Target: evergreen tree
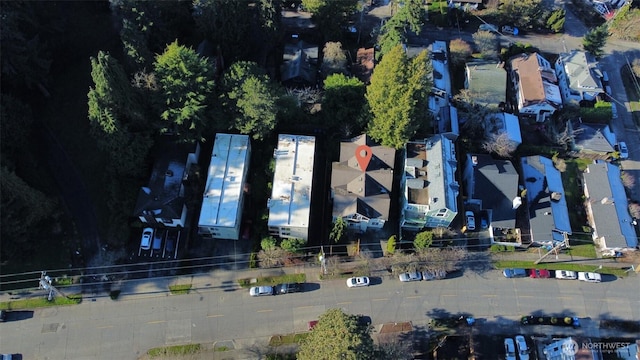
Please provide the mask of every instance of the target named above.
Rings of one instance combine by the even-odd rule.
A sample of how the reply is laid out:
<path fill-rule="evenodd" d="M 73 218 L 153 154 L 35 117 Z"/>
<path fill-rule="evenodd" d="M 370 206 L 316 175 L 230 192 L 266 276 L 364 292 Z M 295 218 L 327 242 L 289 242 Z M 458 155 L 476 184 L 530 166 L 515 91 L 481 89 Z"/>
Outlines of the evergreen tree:
<path fill-rule="evenodd" d="M 335 41 L 340 39 L 341 35 L 341 28 L 344 24 L 350 14 L 357 10 L 358 4 L 358 0 L 302 0 L 302 4 L 306 10 L 313 14 L 313 19 L 323 36 L 325 41 Z"/>
<path fill-rule="evenodd" d="M 194 0 L 194 15 L 196 24 L 200 34 L 212 43 L 218 50 L 218 54 L 223 56 L 225 63 L 229 64 L 239 60 L 246 59 L 247 55 L 250 51 L 248 37 L 250 36 L 249 31 L 249 19 L 252 18 L 247 1 L 229 0 Z M 275 21 L 270 24 L 271 28 L 270 32 L 275 30 Z"/>
<path fill-rule="evenodd" d="M 160 92 L 164 103 L 160 110 L 161 118 L 167 122 L 163 127 L 162 132 L 175 132 L 185 141 L 198 141 L 202 139 L 202 133 L 206 125 L 205 114 L 208 102 L 212 95 L 214 88 L 214 66 L 205 58 L 201 57 L 192 49 L 179 44 L 175 41 L 167 46 L 163 54 L 156 56 L 154 67 L 161 88 Z"/>
<path fill-rule="evenodd" d="M 592 29 L 584 35 L 583 42 L 583 49 L 598 58 L 605 54 L 603 49 L 606 44 L 609 35 L 608 30 L 607 23 L 600 26 Z"/>
<path fill-rule="evenodd" d="M 363 118 L 365 100 L 364 96 L 366 89 L 365 85 L 358 79 L 354 77 L 349 77 L 342 74 L 332 74 L 324 80 L 324 92 L 322 104 L 322 112 L 325 116 L 325 123 L 331 127 L 335 127 L 346 124 L 353 126 L 356 133 L 364 127 Z"/>

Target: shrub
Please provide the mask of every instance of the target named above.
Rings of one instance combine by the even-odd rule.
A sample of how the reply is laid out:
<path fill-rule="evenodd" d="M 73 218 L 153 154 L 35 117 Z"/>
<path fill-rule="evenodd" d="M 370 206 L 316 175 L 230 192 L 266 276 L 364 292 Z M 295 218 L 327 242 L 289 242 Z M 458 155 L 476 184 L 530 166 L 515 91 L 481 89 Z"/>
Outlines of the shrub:
<path fill-rule="evenodd" d="M 396 247 L 396 236 L 394 235 L 392 235 L 388 240 L 386 248 L 387 254 L 392 255 L 395 253 Z"/>

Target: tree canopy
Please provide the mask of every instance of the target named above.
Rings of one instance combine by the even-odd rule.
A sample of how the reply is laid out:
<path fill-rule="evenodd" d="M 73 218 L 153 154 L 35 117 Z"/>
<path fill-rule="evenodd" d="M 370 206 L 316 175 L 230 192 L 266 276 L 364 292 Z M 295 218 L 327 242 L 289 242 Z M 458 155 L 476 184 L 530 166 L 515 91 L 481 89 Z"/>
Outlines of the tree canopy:
<path fill-rule="evenodd" d="M 192 49 L 179 44 L 175 41 L 167 46 L 164 52 L 156 57 L 154 68 L 161 86 L 160 95 L 162 99 L 162 107 L 160 111 L 161 118 L 167 122 L 162 128 L 162 132 L 175 132 L 185 141 L 200 141 L 206 124 L 204 117 L 208 102 L 212 95 L 214 88 L 214 66 L 205 58 L 201 57 Z"/>
<path fill-rule="evenodd" d="M 409 32 L 412 32 L 418 35 L 421 33 L 426 15 L 423 2 L 422 0 L 407 0 L 387 22 L 382 26 L 378 42 L 380 49 L 377 56 L 381 57 L 393 48 L 398 45 L 405 43 Z"/>
<path fill-rule="evenodd" d="M 583 39 L 583 46 L 584 50 L 590 53 L 596 57 L 601 57 L 604 53 L 603 49 L 606 44 L 609 34 L 607 24 L 602 25 L 592 29 L 586 33 Z"/>
<path fill-rule="evenodd" d="M 368 325 L 360 323 L 357 316 L 346 314 L 340 309 L 329 309 L 319 317 L 318 322 L 308 336 L 300 346 L 297 356 L 298 360 L 325 359 L 341 359 L 352 360 L 369 359 L 373 358 L 374 352 L 374 346 L 373 341 L 369 333 Z"/>
<path fill-rule="evenodd" d="M 366 97 L 372 116 L 367 132 L 371 137 L 385 146 L 389 146 L 398 149 L 402 148 L 415 133 L 417 129 L 429 120 L 427 104 L 427 97 L 431 87 L 429 76 L 431 69 L 430 62 L 426 51 L 423 51 L 412 60 L 407 57 L 401 46 L 397 46 L 384 56 L 371 77 L 371 83 L 367 88 Z"/>
<path fill-rule="evenodd" d="M 365 84 L 355 77 L 349 77 L 343 74 L 332 74 L 324 80 L 324 92 L 322 104 L 322 111 L 325 116 L 325 123 L 331 127 L 336 127 L 347 124 L 351 126 L 353 131 L 358 132 L 366 125 L 362 121 L 367 119 L 363 117 L 365 101 L 364 97 L 366 89 Z"/>
<path fill-rule="evenodd" d="M 248 45 L 249 33 L 249 19 L 252 18 L 247 1 L 229 0 L 194 0 L 194 15 L 197 27 L 201 34 L 213 44 L 219 50 L 219 54 L 222 55 L 227 63 L 231 63 L 245 58 L 250 49 Z"/>
<path fill-rule="evenodd" d="M 326 41 L 333 41 L 338 40 L 341 36 L 341 26 L 343 25 L 349 14 L 357 10 L 358 0 L 342 0 L 338 1 L 332 0 L 302 0 L 302 4 L 306 10 L 312 13 L 314 22 L 316 23 L 323 35 Z"/>
<path fill-rule="evenodd" d="M 263 139 L 271 133 L 277 124 L 278 112 L 278 100 L 282 95 L 282 90 L 276 85 L 272 83 L 262 68 L 253 62 L 240 61 L 233 64 L 225 73 L 221 82 L 222 94 L 222 104 L 231 118 L 230 128 L 235 128 L 243 134 L 251 134 L 254 139 Z"/>

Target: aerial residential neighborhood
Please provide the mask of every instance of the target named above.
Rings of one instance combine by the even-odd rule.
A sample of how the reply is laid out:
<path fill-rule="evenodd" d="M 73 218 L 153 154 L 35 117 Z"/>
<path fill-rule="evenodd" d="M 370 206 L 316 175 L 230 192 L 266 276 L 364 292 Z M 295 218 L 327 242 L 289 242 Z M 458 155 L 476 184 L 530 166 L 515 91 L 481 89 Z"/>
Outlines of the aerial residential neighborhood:
<path fill-rule="evenodd" d="M 640 355 L 640 84 L 640 3 L 630 0 L 217 0 L 167 1 L 112 0 L 104 1 L 2 1 L 1 103 L 0 352 L 2 359 L 513 359 L 638 359 Z"/>

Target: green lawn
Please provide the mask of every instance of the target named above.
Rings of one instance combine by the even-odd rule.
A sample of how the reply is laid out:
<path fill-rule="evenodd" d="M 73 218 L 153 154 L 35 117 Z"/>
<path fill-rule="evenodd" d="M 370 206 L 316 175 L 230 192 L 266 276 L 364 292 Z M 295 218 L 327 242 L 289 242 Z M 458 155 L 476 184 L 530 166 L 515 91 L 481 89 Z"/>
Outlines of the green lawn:
<path fill-rule="evenodd" d="M 275 335 L 271 337 L 269 342 L 269 346 L 278 346 L 292 344 L 299 344 L 305 339 L 306 339 L 309 333 L 292 333 L 294 334 L 279 335 Z"/>
<path fill-rule="evenodd" d="M 636 125 L 640 127 L 640 89 L 636 88 L 631 70 L 626 66 L 621 69 L 621 75 L 631 109 L 633 119 Z"/>
<path fill-rule="evenodd" d="M 78 304 L 82 302 L 82 295 L 78 294 L 70 295 L 67 297 L 58 296 L 54 297 L 52 301 L 48 301 L 44 293 L 41 297 L 18 300 L 11 301 L 7 302 L 0 302 L 0 309 L 7 310 L 13 310 L 32 309 L 46 307 L 66 305 L 74 305 Z"/>
<path fill-rule="evenodd" d="M 242 287 L 246 288 L 254 286 L 261 286 L 265 285 L 272 286 L 279 284 L 288 283 L 304 283 L 306 280 L 306 274 L 284 274 L 286 275 L 259 277 L 256 282 L 251 282 L 252 279 L 249 278 L 245 279 L 239 279 L 238 284 Z"/>

